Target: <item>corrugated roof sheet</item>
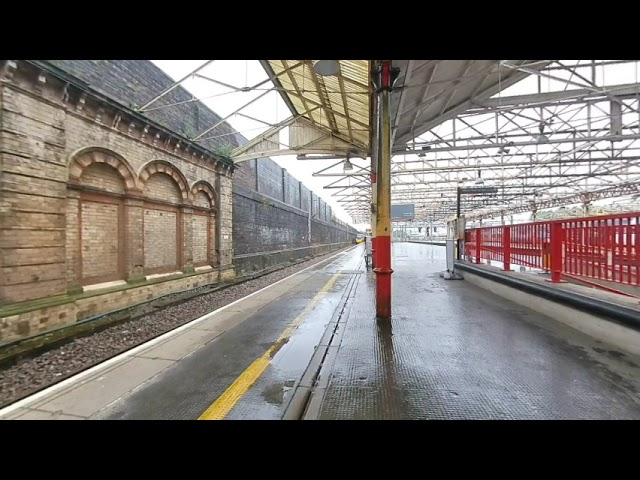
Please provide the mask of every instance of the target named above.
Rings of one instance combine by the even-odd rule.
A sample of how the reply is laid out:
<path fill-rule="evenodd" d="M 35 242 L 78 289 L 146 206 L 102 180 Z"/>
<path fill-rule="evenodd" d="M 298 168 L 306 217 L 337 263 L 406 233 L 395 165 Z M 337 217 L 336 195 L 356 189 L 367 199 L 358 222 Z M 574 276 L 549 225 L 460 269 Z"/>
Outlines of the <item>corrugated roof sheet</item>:
<path fill-rule="evenodd" d="M 353 144 L 367 149 L 369 142 L 370 113 L 369 60 L 340 60 L 340 73 L 335 76 L 318 76 L 313 69 L 314 60 L 268 60 L 269 66 L 278 77 L 274 82 L 295 112 L 295 114 L 302 115 L 317 125 L 327 129 Z"/>

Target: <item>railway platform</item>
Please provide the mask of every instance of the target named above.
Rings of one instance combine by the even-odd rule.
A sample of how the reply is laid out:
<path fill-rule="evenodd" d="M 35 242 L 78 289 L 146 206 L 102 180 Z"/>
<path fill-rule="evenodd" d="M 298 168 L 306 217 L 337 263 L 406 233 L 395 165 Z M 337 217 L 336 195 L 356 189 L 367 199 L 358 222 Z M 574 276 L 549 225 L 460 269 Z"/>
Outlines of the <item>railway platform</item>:
<path fill-rule="evenodd" d="M 1 419 L 179 419 L 183 420 L 244 419 L 278 420 L 282 419 L 359 420 L 405 419 L 640 419 L 640 359 L 466 281 L 447 281 L 439 276 L 445 267 L 445 249 L 439 246 L 396 242 L 393 246 L 393 317 L 389 322 L 375 319 L 375 274 L 365 266 L 363 245 L 356 246 L 186 325 L 0 411 Z"/>

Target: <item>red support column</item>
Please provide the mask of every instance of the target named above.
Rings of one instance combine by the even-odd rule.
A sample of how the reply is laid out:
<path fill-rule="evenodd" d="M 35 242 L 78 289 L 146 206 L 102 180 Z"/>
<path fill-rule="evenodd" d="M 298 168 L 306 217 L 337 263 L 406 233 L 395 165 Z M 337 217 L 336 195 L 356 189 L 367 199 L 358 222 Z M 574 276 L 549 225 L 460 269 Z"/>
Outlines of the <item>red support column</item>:
<path fill-rule="evenodd" d="M 555 222 L 551 224 L 550 240 L 551 246 L 551 283 L 562 283 L 562 277 L 563 249 L 564 235 L 564 231 L 562 222 Z"/>
<path fill-rule="evenodd" d="M 511 244 L 510 227 L 504 225 L 503 230 L 502 241 L 504 271 L 510 271 Z"/>
<path fill-rule="evenodd" d="M 480 229 L 476 229 L 476 254 L 475 263 L 477 264 L 481 264 L 481 254 L 482 234 L 482 230 Z"/>
<path fill-rule="evenodd" d="M 392 88 L 391 60 L 381 60 L 380 65 L 380 75 L 377 79 L 378 109 L 378 120 L 380 121 L 378 145 L 378 156 L 376 214 L 376 267 L 374 271 L 376 275 L 376 313 L 378 318 L 391 318 L 391 275 L 393 271 L 391 267 L 391 220 L 390 216 L 391 196 L 391 133 L 390 110 L 390 92 Z"/>
<path fill-rule="evenodd" d="M 372 269 L 377 266 L 377 243 L 376 239 L 377 235 L 377 215 L 376 211 L 377 207 L 377 175 L 379 150 L 378 146 L 380 121 L 372 121 L 373 131 L 370 139 L 372 147 L 371 152 L 371 171 L 370 175 L 371 185 L 371 221 Z M 372 120 L 378 113 L 378 96 L 374 94 L 371 103 L 371 114 Z"/>

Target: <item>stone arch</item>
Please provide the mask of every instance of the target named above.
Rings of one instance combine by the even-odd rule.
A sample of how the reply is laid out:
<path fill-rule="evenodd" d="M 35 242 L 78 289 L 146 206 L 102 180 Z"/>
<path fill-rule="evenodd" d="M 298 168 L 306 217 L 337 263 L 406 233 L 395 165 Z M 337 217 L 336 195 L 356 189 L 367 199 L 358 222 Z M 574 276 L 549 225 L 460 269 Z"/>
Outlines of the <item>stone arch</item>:
<path fill-rule="evenodd" d="M 133 170 L 125 158 L 113 151 L 100 147 L 86 147 L 76 151 L 70 156 L 69 169 L 69 180 L 75 183 L 79 183 L 84 170 L 91 165 L 97 163 L 103 163 L 115 168 L 122 177 L 124 181 L 126 190 L 133 190 L 137 188 L 136 176 Z"/>
<path fill-rule="evenodd" d="M 188 183 L 185 176 L 180 171 L 177 167 L 169 162 L 161 160 L 155 160 L 149 162 L 142 167 L 139 174 L 139 179 L 143 186 L 146 183 L 150 176 L 156 173 L 164 173 L 173 178 L 180 190 L 183 202 L 187 202 L 189 199 L 189 194 Z"/>
<path fill-rule="evenodd" d="M 199 180 L 194 183 L 191 188 L 191 195 L 194 200 L 198 192 L 203 192 L 208 198 L 210 202 L 212 210 L 217 210 L 217 196 L 215 191 L 213 187 L 207 182 L 203 180 Z"/>
<path fill-rule="evenodd" d="M 203 180 L 197 180 L 191 187 L 190 193 L 193 207 L 192 211 L 191 228 L 191 236 L 192 240 L 191 251 L 194 267 L 213 266 L 217 260 L 216 239 L 219 226 L 216 221 L 217 211 L 216 207 L 217 203 L 217 197 L 214 188 L 207 182 Z"/>

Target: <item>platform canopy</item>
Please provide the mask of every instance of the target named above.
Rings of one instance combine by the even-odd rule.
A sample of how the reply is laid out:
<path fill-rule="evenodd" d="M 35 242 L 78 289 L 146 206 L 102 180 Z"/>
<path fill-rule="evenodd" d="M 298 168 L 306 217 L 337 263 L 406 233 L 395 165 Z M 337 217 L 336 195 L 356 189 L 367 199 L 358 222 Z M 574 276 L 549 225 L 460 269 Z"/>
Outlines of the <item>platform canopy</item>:
<path fill-rule="evenodd" d="M 497 219 L 509 215 L 573 205 L 585 206 L 612 198 L 631 199 L 640 193 L 640 99 L 639 64 L 637 60 L 392 60 L 392 66 L 400 70 L 391 97 L 392 150 L 391 185 L 392 203 L 415 204 L 417 221 L 445 221 L 456 213 L 456 191 L 459 186 L 493 186 L 499 193 L 490 197 L 468 196 L 462 209 L 468 219 Z M 317 60 L 264 60 L 254 63 L 261 76 L 253 85 L 236 80 L 213 78 L 226 73 L 220 68 L 191 75 L 204 84 L 229 89 L 214 95 L 232 94 L 244 103 L 217 124 L 204 127 L 192 140 L 198 141 L 212 134 L 220 124 L 233 116 L 254 120 L 261 130 L 258 135 L 232 146 L 229 156 L 238 164 L 252 159 L 285 156 L 305 161 L 328 195 L 357 223 L 369 223 L 371 212 L 370 160 L 373 147 L 372 60 L 335 60 L 328 75 L 317 68 Z M 250 110 L 270 94 L 280 98 L 288 110 L 286 119 L 266 120 Z M 200 99 L 211 96 L 205 85 L 201 87 Z"/>
<path fill-rule="evenodd" d="M 338 74 L 325 76 L 318 74 L 314 68 L 315 60 L 263 60 L 261 63 L 292 113 L 292 119 L 267 132 L 233 152 L 237 162 L 253 158 L 296 153 L 300 155 L 319 154 L 345 156 L 349 154 L 364 157 L 371 155 L 372 114 L 370 101 L 372 90 L 371 74 L 372 64 L 370 60 L 339 60 Z M 501 62 L 496 60 L 395 60 L 392 65 L 400 70 L 392 96 L 393 137 L 395 150 L 404 150 L 404 145 L 423 133 L 526 77 L 528 73 L 513 67 L 542 68 L 550 61 L 542 60 L 514 60 Z M 275 148 L 278 132 L 286 127 L 299 129 L 290 141 L 290 149 Z"/>

